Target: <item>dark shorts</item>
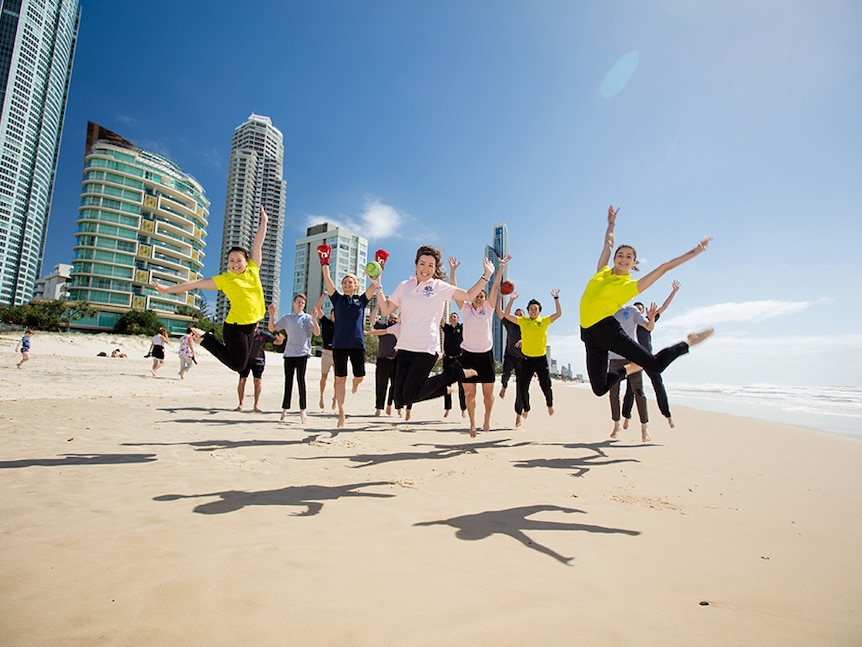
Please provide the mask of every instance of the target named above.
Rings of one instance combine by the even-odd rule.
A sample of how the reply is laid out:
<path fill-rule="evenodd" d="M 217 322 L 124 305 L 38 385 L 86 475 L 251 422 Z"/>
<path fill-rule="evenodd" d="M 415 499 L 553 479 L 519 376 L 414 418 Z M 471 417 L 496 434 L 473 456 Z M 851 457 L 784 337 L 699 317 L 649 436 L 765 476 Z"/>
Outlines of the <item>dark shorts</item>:
<path fill-rule="evenodd" d="M 494 383 L 496 378 L 495 369 L 495 364 L 492 350 L 480 353 L 475 353 L 464 350 L 459 360 L 462 368 L 466 370 L 471 368 L 476 370 L 478 374 L 476 377 L 464 379 L 463 383 Z"/>
<path fill-rule="evenodd" d="M 263 373 L 265 369 L 265 364 L 260 364 L 256 363 L 254 364 L 249 364 L 241 371 L 239 373 L 240 378 L 246 379 L 249 375 L 251 373 L 254 379 L 258 379 L 262 378 Z"/>
<path fill-rule="evenodd" d="M 354 377 L 364 377 L 366 373 L 365 370 L 364 349 L 333 349 L 333 355 L 334 373 L 336 377 L 346 377 L 348 374 L 348 359 L 351 365 Z"/>
<path fill-rule="evenodd" d="M 152 351 L 152 357 L 160 360 L 164 360 L 165 358 L 164 346 L 158 345 L 154 345 Z"/>

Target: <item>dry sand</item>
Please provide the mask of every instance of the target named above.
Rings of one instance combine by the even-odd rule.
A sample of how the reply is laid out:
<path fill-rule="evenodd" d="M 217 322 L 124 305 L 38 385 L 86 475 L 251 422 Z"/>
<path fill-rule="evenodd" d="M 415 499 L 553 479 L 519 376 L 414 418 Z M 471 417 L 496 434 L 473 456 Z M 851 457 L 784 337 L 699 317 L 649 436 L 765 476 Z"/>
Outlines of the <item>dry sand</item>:
<path fill-rule="evenodd" d="M 522 429 L 513 430 L 512 394 L 495 402 L 492 431 L 471 440 L 459 415 L 442 419 L 442 400 L 417 404 L 411 422 L 373 415 L 373 365 L 356 395 L 348 394 L 347 429 L 336 431 L 334 414 L 317 410 L 319 361 L 309 363 L 310 416 L 304 427 L 295 413 L 286 424 L 278 424 L 283 379 L 278 356 L 272 354 L 264 377 L 263 414 L 235 411 L 237 377 L 204 353 L 185 381 L 177 379 L 176 341 L 159 378 L 150 377 L 146 339 L 36 333 L 31 361 L 19 371 L 12 351 L 19 335 L 1 336 L 0 399 L 2 557 L 0 646 L 75 645 L 642 645 L 862 645 L 862 507 L 860 501 L 862 446 L 858 439 L 675 407 L 676 429 L 668 429 L 659 415 L 651 425 L 653 443 L 641 444 L 635 428 L 612 443 L 607 402 L 582 389 L 555 384 L 556 416 L 548 417 L 536 388 L 533 412 Z M 126 360 L 94 357 L 119 345 L 131 355 Z"/>

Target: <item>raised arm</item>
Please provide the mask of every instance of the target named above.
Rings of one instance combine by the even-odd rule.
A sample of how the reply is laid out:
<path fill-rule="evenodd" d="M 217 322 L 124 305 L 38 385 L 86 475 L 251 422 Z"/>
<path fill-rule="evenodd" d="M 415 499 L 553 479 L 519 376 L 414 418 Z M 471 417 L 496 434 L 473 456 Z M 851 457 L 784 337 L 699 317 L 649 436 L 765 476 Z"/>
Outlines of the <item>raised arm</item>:
<path fill-rule="evenodd" d="M 260 268 L 262 261 L 262 249 L 264 240 L 266 236 L 268 219 L 264 208 L 261 204 L 260 209 L 260 219 L 259 226 L 252 244 L 252 247 L 250 251 L 250 259 Z"/>
<path fill-rule="evenodd" d="M 274 333 L 276 330 L 275 326 L 275 322 L 277 318 L 277 311 L 275 303 L 271 303 L 268 307 L 268 311 L 269 315 L 268 319 L 267 326 L 268 331 Z"/>
<path fill-rule="evenodd" d="M 672 283 L 672 289 L 670 295 L 666 299 L 662 305 L 657 309 L 657 314 L 663 313 L 669 306 L 671 302 L 675 296 L 681 285 L 678 281 L 674 280 Z"/>
<path fill-rule="evenodd" d="M 370 301 L 373 295 L 377 288 L 377 284 L 375 284 L 372 277 L 368 273 L 366 268 L 365 274 L 368 279 L 368 286 L 365 291 L 366 298 Z"/>
<path fill-rule="evenodd" d="M 506 255 L 505 257 L 499 259 L 499 265 L 496 270 L 496 274 L 488 296 L 488 303 L 497 303 L 497 296 L 500 284 L 501 284 L 505 266 L 511 259 L 511 255 Z"/>
<path fill-rule="evenodd" d="M 643 292 L 660 278 L 667 272 L 692 259 L 707 249 L 712 238 L 704 237 L 695 248 L 667 262 L 663 263 L 640 279 L 637 282 L 639 292 Z"/>
<path fill-rule="evenodd" d="M 329 263 L 321 266 L 321 268 L 324 280 L 324 284 L 326 292 L 330 296 L 336 292 L 336 287 L 332 279 L 331 274 Z"/>
<path fill-rule="evenodd" d="M 552 289 L 550 293 L 553 298 L 555 306 L 555 312 L 549 316 L 550 321 L 553 322 L 557 320 L 562 314 L 562 312 L 559 295 L 561 290 L 557 289 Z"/>
<path fill-rule="evenodd" d="M 656 303 L 651 303 L 649 307 L 646 312 L 646 323 L 641 325 L 647 330 L 652 331 L 655 325 L 656 319 L 658 315 L 658 308 Z"/>
<path fill-rule="evenodd" d="M 497 314 L 502 320 L 504 319 L 516 324 L 518 319 L 516 315 L 511 314 L 511 309 L 514 302 L 517 299 L 518 295 L 517 293 L 513 293 L 510 297 L 506 306 L 505 311 L 501 311 L 498 304 Z"/>
<path fill-rule="evenodd" d="M 156 291 L 161 294 L 173 294 L 185 292 L 196 289 L 211 290 L 217 290 L 217 286 L 212 278 L 205 278 L 168 286 L 158 284 L 154 281 L 150 283 Z"/>
<path fill-rule="evenodd" d="M 449 271 L 448 280 L 451 285 L 457 286 L 456 275 L 457 269 L 461 263 L 455 256 L 448 257 L 449 267 Z M 453 299 L 460 310 L 462 308 L 465 301 L 465 299 L 460 299 L 455 295 Z M 446 322 L 441 322 L 441 328 L 444 323 Z"/>
<path fill-rule="evenodd" d="M 494 264 L 488 259 L 483 257 L 483 275 L 470 289 L 466 291 L 459 289 L 456 290 L 452 298 L 457 301 L 472 301 L 479 292 L 486 286 L 494 271 Z"/>
<path fill-rule="evenodd" d="M 597 272 L 601 271 L 609 264 L 614 244 L 614 230 L 616 217 L 619 211 L 619 207 L 615 210 L 611 204 L 608 209 L 607 222 L 608 223 L 605 238 L 604 245 L 601 252 L 597 266 Z"/>

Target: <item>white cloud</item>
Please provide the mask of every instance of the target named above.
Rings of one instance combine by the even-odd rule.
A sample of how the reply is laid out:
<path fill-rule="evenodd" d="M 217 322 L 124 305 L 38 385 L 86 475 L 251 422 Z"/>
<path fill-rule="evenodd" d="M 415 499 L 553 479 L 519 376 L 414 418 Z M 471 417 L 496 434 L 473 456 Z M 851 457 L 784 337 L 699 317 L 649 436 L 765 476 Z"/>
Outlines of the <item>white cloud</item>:
<path fill-rule="evenodd" d="M 796 314 L 811 307 L 814 303 L 806 301 L 783 301 L 763 300 L 734 303 L 723 303 L 695 309 L 676 316 L 666 316 L 661 319 L 662 328 L 684 329 L 690 331 L 710 325 L 714 326 L 722 323 L 761 322 L 780 317 Z"/>
<path fill-rule="evenodd" d="M 405 224 L 409 220 L 409 216 L 390 205 L 384 203 L 377 199 L 367 198 L 361 211 L 355 219 L 340 213 L 337 217 L 321 215 L 307 215 L 308 226 L 328 222 L 369 240 L 378 240 L 393 237 L 400 237 L 400 231 Z"/>

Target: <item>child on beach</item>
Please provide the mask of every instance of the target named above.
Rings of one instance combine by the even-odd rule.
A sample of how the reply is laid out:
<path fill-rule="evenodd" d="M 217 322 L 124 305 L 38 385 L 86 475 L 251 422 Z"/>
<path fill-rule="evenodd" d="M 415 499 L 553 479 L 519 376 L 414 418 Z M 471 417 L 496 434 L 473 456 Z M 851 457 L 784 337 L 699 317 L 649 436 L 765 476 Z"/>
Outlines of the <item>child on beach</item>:
<path fill-rule="evenodd" d="M 178 354 L 180 361 L 180 368 L 179 375 L 180 379 L 184 379 L 185 375 L 196 362 L 195 358 L 193 340 L 192 328 L 187 328 L 186 333 L 180 337 Z"/>
<path fill-rule="evenodd" d="M 148 353 L 153 359 L 153 363 L 151 369 L 151 373 L 153 377 L 157 377 L 157 372 L 163 365 L 165 361 L 165 349 L 168 344 L 168 336 L 167 331 L 164 327 L 160 327 L 157 333 L 151 339 L 151 345 Z"/>
<path fill-rule="evenodd" d="M 629 374 L 645 369 L 660 373 L 675 359 L 688 352 L 690 347 L 702 342 L 712 334 L 712 328 L 696 333 L 689 334 L 687 340 L 653 354 L 624 333 L 614 315 L 626 302 L 649 287 L 668 271 L 695 257 L 707 249 L 711 238 L 703 238 L 695 248 L 661 265 L 637 281 L 632 280 L 630 272 L 637 269 L 636 249 L 628 245 L 620 245 L 614 254 L 613 265 L 608 265 L 614 244 L 614 228 L 618 210 L 611 205 L 608 210 L 605 240 L 597 266 L 597 273 L 589 280 L 580 302 L 581 339 L 585 343 L 587 372 L 593 392 L 598 396 L 605 395 L 611 387 Z M 613 371 L 608 371 L 608 354 L 611 350 L 631 362 Z"/>
<path fill-rule="evenodd" d="M 174 294 L 196 289 L 209 290 L 221 290 L 230 301 L 230 309 L 223 325 L 223 344 L 210 332 L 204 333 L 196 328 L 192 328 L 194 339 L 230 369 L 238 372 L 244 369 L 250 358 L 255 327 L 266 314 L 266 309 L 260 275 L 260 265 L 262 261 L 262 249 L 267 227 L 267 215 L 262 205 L 260 211 L 260 222 L 250 252 L 240 247 L 232 247 L 228 252 L 228 271 L 214 277 L 188 281 L 175 285 L 165 286 L 152 282 L 152 286 L 161 294 Z"/>
<path fill-rule="evenodd" d="M 16 345 L 15 352 L 18 353 L 20 348 L 21 358 L 16 366 L 20 369 L 30 359 L 29 355 L 31 347 L 31 339 L 35 332 L 31 329 L 27 329 L 24 335 Z"/>

